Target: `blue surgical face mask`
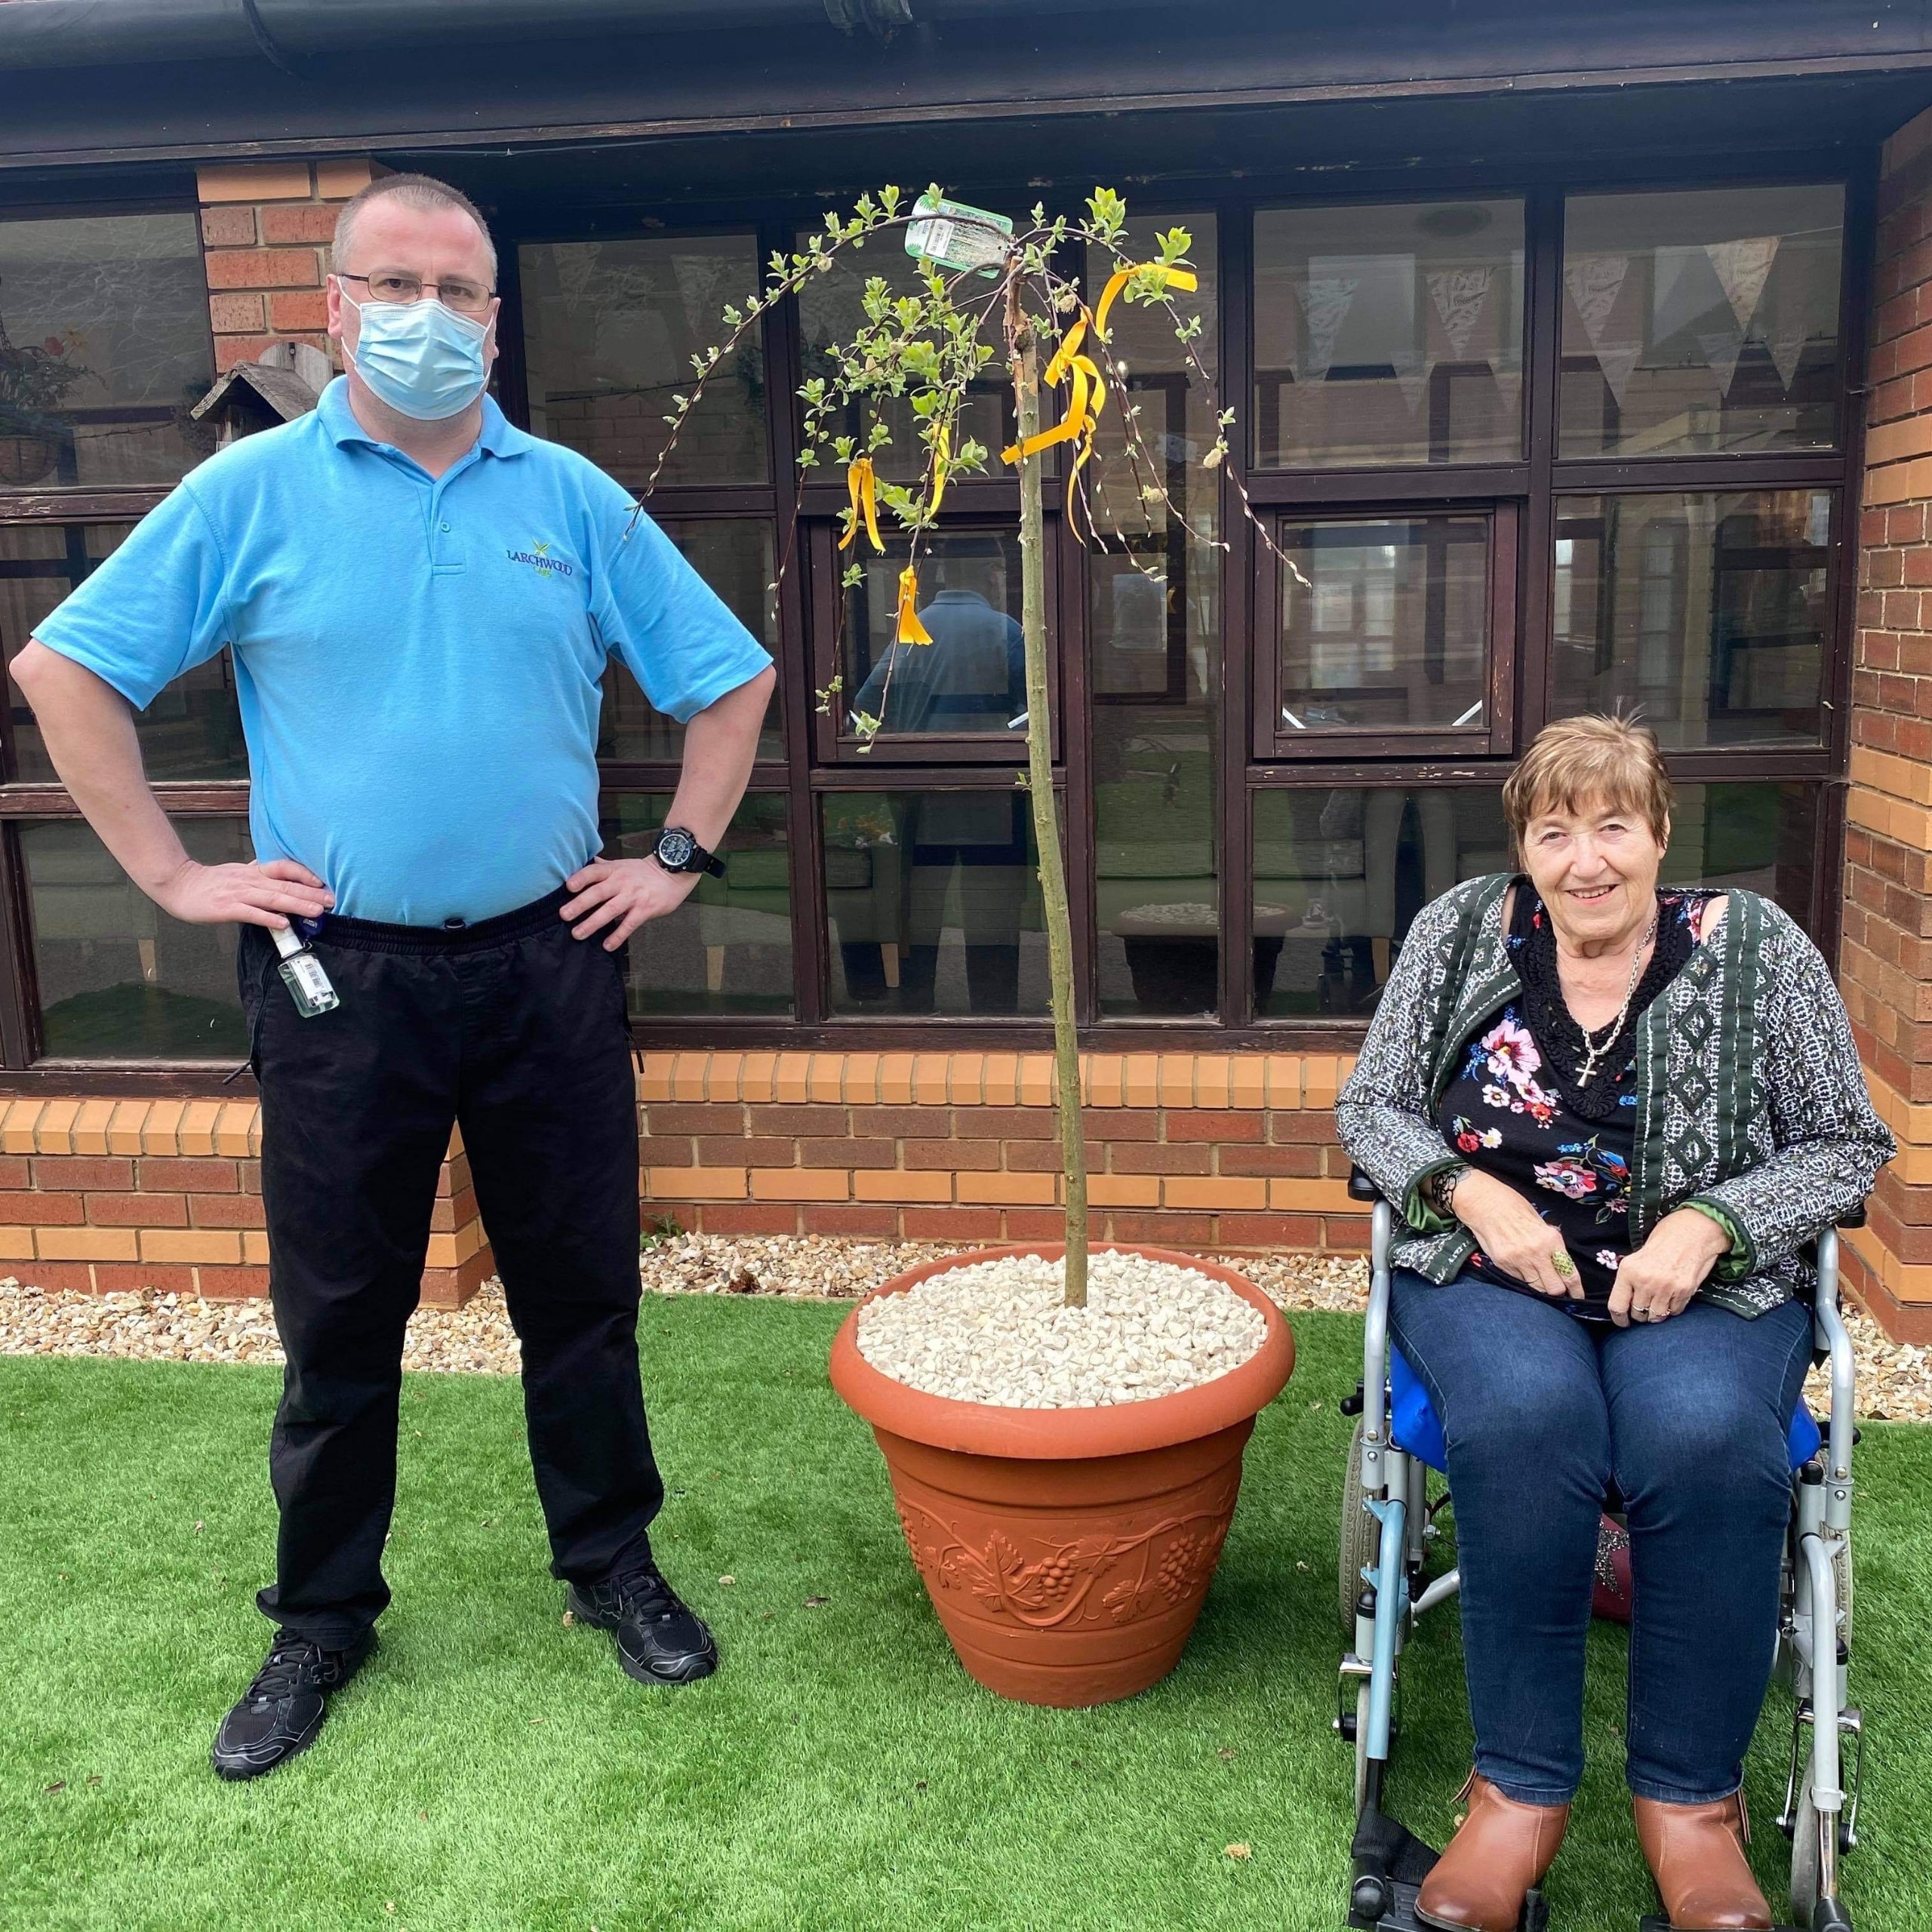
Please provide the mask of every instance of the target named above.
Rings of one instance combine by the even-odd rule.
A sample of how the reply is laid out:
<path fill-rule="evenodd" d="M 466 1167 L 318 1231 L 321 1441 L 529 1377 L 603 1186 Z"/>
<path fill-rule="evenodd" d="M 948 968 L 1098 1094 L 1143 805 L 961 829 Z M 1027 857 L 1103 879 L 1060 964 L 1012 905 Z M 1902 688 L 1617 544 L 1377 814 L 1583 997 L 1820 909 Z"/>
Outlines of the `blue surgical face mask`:
<path fill-rule="evenodd" d="M 425 297 L 411 303 L 355 303 L 344 293 L 342 299 L 359 317 L 358 338 L 354 352 L 344 354 L 376 398 L 401 414 L 421 421 L 441 421 L 457 415 L 475 402 L 486 383 L 488 371 L 483 352 L 488 325 L 460 315 L 438 300 Z"/>

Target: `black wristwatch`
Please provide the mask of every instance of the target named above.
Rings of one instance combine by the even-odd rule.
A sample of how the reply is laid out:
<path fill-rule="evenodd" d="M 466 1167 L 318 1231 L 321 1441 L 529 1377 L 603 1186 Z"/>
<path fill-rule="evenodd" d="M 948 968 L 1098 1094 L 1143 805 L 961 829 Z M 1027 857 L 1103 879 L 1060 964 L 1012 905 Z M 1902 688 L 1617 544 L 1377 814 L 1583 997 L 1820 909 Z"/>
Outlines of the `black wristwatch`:
<path fill-rule="evenodd" d="M 718 878 L 725 875 L 725 863 L 700 845 L 691 832 L 682 827 L 666 825 L 660 830 L 653 854 L 659 864 L 669 872 L 681 874 L 703 873 Z"/>

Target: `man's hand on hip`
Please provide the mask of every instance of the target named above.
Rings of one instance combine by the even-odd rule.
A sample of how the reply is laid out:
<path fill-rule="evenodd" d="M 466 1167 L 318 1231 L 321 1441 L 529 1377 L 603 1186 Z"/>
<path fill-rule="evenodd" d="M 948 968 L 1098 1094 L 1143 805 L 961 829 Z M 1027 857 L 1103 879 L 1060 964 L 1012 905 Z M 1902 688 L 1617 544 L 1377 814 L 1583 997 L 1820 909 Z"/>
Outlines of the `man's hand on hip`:
<path fill-rule="evenodd" d="M 610 927 L 603 942 L 605 950 L 614 952 L 642 924 L 675 910 L 690 895 L 699 875 L 669 873 L 654 859 L 592 860 L 565 881 L 574 896 L 560 909 L 560 917 L 573 924 L 573 937 L 582 941 Z"/>
<path fill-rule="evenodd" d="M 316 875 L 292 860 L 278 860 L 262 863 L 204 865 L 187 860 L 149 891 L 155 903 L 175 918 L 191 924 L 248 923 L 276 930 L 287 926 L 292 917 L 318 917 L 333 907 L 335 897 Z"/>

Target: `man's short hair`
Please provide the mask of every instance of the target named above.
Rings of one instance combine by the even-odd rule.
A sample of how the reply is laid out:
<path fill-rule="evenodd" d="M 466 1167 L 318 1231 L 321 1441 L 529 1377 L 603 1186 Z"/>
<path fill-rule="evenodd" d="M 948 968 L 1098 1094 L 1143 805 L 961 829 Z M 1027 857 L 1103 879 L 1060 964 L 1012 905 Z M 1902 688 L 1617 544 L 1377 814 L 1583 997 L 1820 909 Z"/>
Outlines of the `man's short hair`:
<path fill-rule="evenodd" d="M 1626 811 L 1642 818 L 1660 843 L 1664 840 L 1674 801 L 1672 788 L 1654 734 L 1631 716 L 1592 714 L 1552 722 L 1540 731 L 1503 786 L 1502 804 L 1512 838 L 1520 854 L 1524 833 L 1533 819 L 1552 811 L 1578 813 L 1592 807 Z"/>
<path fill-rule="evenodd" d="M 453 186 L 421 174 L 400 173 L 380 176 L 361 189 L 343 205 L 338 216 L 333 238 L 332 260 L 337 263 L 344 258 L 351 245 L 355 226 L 360 211 L 374 202 L 393 196 L 408 206 L 426 211 L 451 208 L 467 215 L 476 223 L 488 254 L 493 285 L 497 277 L 497 254 L 485 216 L 469 198 Z"/>

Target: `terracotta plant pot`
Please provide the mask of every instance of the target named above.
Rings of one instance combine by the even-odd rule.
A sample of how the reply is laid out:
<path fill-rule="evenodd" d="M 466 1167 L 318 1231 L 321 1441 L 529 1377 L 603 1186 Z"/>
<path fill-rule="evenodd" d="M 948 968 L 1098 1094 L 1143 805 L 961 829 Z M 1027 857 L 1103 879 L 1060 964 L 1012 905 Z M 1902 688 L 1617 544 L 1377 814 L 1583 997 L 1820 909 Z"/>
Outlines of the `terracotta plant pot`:
<path fill-rule="evenodd" d="M 1225 1283 L 1264 1314 L 1268 1331 L 1260 1349 L 1231 1374 L 1181 1392 L 1097 1408 L 1030 1410 L 957 1401 L 927 1394 L 873 1369 L 857 1346 L 857 1309 L 840 1327 L 832 1350 L 831 1380 L 840 1396 L 872 1427 L 891 1474 L 901 1528 L 942 1624 L 968 1672 L 999 1695 L 1035 1704 L 1072 1708 L 1115 1701 L 1149 1688 L 1174 1669 L 1195 1623 L 1232 1516 L 1254 1417 L 1286 1384 L 1294 1364 L 1292 1334 L 1263 1292 L 1217 1263 L 1154 1247 L 1103 1244 L 1094 1252 L 1115 1249 L 1193 1268 Z M 1063 1244 L 1029 1244 L 942 1257 L 894 1278 L 875 1293 L 899 1294 L 930 1276 L 973 1263 L 1019 1254 L 1059 1257 Z"/>

